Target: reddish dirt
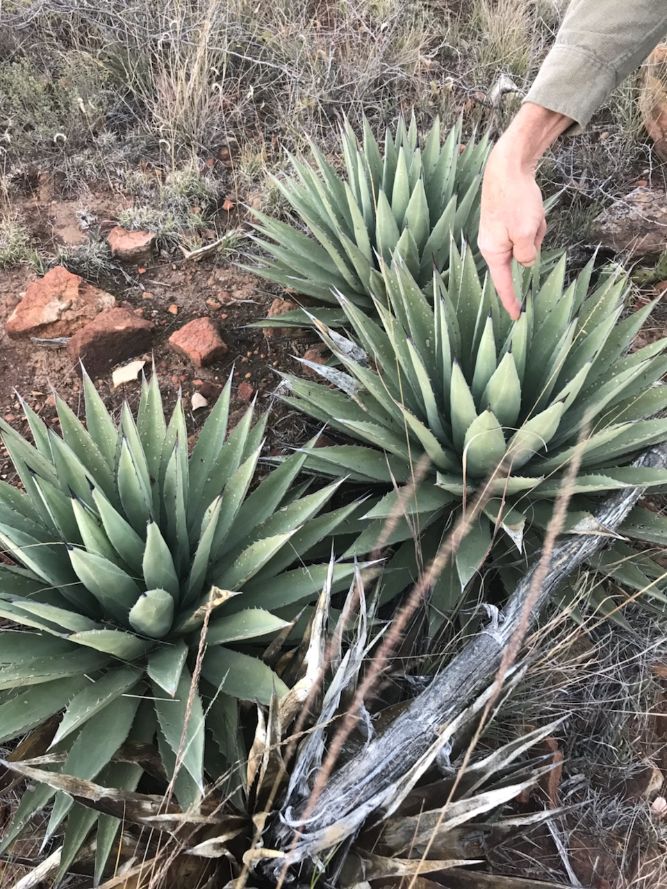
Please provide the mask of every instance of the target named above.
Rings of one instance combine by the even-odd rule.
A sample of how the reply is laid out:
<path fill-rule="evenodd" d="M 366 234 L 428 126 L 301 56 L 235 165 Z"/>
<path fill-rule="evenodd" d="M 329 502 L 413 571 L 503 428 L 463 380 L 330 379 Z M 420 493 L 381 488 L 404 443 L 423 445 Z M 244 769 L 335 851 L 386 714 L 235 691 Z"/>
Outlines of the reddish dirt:
<path fill-rule="evenodd" d="M 192 393 L 203 390 L 211 407 L 220 388 L 234 369 L 234 395 L 231 410 L 238 416 L 247 406 L 247 385 L 238 393 L 240 383 L 248 383 L 257 394 L 258 410 L 272 409 L 272 420 L 267 429 L 266 453 L 276 453 L 304 440 L 308 421 L 280 404 L 273 396 L 279 381 L 278 371 L 295 371 L 298 365 L 293 356 L 301 356 L 316 342 L 313 334 L 280 330 L 267 339 L 261 329 L 247 327 L 251 322 L 264 318 L 277 293 L 269 291 L 259 279 L 211 259 L 195 262 L 174 257 L 170 259 L 159 258 L 144 268 L 126 267 L 114 277 L 93 283 L 114 294 L 118 305 L 137 310 L 155 324 L 152 354 L 138 356 L 155 362 L 167 408 L 174 404 L 178 391 L 182 390 L 190 427 L 194 430 L 205 422 L 208 410 L 190 411 Z M 81 409 L 81 382 L 65 348 L 46 348 L 27 340 L 9 340 L 3 325 L 36 272 L 26 267 L 0 271 L 0 415 L 17 428 L 24 429 L 17 391 L 49 422 L 56 422 L 51 396 L 53 388 L 79 413 Z M 217 324 L 229 350 L 221 361 L 198 370 L 166 344 L 171 334 L 192 319 L 209 315 Z M 21 218 L 29 225 L 36 242 L 48 253 L 63 241 L 58 223 L 62 218 L 62 204 L 33 196 L 20 207 Z M 125 398 L 135 407 L 139 393 L 139 381 L 113 389 L 110 372 L 95 381 L 109 409 L 117 410 Z M 104 195 L 85 203 L 102 217 L 114 200 Z M 0 453 L 0 478 L 11 478 L 9 464 Z"/>

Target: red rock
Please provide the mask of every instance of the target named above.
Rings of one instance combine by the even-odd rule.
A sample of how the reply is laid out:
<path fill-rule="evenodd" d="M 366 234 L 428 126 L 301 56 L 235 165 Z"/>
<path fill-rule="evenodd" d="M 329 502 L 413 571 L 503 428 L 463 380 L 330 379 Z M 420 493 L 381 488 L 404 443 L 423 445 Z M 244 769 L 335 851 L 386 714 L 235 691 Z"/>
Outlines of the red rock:
<path fill-rule="evenodd" d="M 171 314 L 176 316 L 179 312 L 179 306 L 175 304 L 171 304 L 168 308 L 167 311 Z"/>
<path fill-rule="evenodd" d="M 327 359 L 326 355 L 327 349 L 323 343 L 309 348 L 303 355 L 303 360 L 320 365 L 326 364 Z M 316 370 L 306 365 L 302 365 L 304 374 L 317 379 L 322 379 Z"/>
<path fill-rule="evenodd" d="M 254 396 L 255 392 L 254 387 L 246 380 L 242 380 L 239 384 L 237 391 L 238 396 L 240 400 L 247 403 L 251 401 Z"/>
<path fill-rule="evenodd" d="M 113 307 L 116 301 L 112 295 L 89 284 L 81 277 L 72 273 L 63 266 L 56 266 L 41 278 L 30 283 L 24 295 L 6 322 L 6 332 L 10 337 L 35 336 L 47 338 L 71 335 L 103 310 Z"/>
<path fill-rule="evenodd" d="M 208 380 L 194 379 L 193 384 L 198 391 L 211 403 L 215 402 L 221 393 L 222 391 L 222 386 L 211 381 Z"/>
<path fill-rule="evenodd" d="M 644 81 L 640 95 L 639 103 L 645 128 L 654 142 L 656 152 L 663 161 L 667 161 L 667 42 L 657 46 L 645 62 L 645 74 Z"/>
<path fill-rule="evenodd" d="M 202 317 L 189 322 L 174 333 L 169 339 L 169 343 L 173 349 L 186 357 L 197 367 L 205 366 L 221 359 L 229 349 L 222 339 L 215 324 L 210 318 Z"/>
<path fill-rule="evenodd" d="M 125 360 L 147 351 L 150 347 L 153 327 L 152 323 L 123 308 L 114 308 L 101 313 L 72 337 L 68 344 L 68 353 L 73 361 L 81 361 L 91 376 L 97 376 L 109 370 L 115 365 Z"/>
<path fill-rule="evenodd" d="M 154 233 L 143 231 L 130 231 L 116 225 L 108 234 L 107 240 L 113 256 L 123 261 L 139 263 L 151 257 L 156 237 Z"/>
<path fill-rule="evenodd" d="M 272 302 L 267 313 L 267 318 L 273 318 L 287 313 L 296 309 L 297 307 L 293 301 L 282 298 L 275 298 Z M 271 338 L 275 336 L 287 336 L 292 332 L 291 328 L 284 328 L 268 327 L 264 329 L 264 334 L 266 338 Z"/>

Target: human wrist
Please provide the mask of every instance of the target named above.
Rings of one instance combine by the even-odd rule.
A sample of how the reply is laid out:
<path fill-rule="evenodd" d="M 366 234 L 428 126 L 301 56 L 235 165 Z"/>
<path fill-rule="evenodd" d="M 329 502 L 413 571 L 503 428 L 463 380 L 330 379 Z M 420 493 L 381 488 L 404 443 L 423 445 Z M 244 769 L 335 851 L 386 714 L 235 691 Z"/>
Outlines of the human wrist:
<path fill-rule="evenodd" d="M 532 173 L 543 155 L 562 133 L 572 124 L 572 120 L 566 116 L 533 103 L 528 102 L 523 104 L 515 117 L 496 145 L 496 151 L 503 158 L 504 164 L 520 173 Z"/>

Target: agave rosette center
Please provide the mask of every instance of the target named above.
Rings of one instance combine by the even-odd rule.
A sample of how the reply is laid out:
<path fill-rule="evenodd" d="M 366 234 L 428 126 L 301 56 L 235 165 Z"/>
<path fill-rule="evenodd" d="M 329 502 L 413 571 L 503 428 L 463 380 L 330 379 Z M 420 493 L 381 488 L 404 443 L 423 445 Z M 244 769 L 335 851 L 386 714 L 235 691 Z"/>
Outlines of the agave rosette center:
<path fill-rule="evenodd" d="M 519 322 L 513 323 L 503 311 L 488 279 L 481 278 L 470 250 L 451 247 L 448 275 L 435 274 L 428 296 L 400 257 L 383 268 L 383 299 L 375 299 L 376 321 L 339 292 L 349 334 L 345 336 L 316 320 L 317 331 L 337 359 L 338 367 L 311 365 L 327 384 L 287 376 L 287 401 L 361 444 L 344 444 L 310 450 L 308 467 L 334 478 L 344 473 L 359 481 L 393 487 L 366 515 L 368 526 L 360 541 L 362 548 L 381 536 L 380 524 L 398 510 L 407 513 L 396 522 L 389 543 L 423 532 L 444 516 L 452 516 L 482 485 L 487 495 L 481 519 L 471 530 L 456 557 L 458 578 L 464 587 L 492 549 L 499 551 L 509 542 L 522 553 L 529 527 L 545 528 L 564 475 L 578 447 L 582 461 L 567 529 L 589 518 L 595 497 L 629 485 L 663 485 L 667 480 L 665 471 L 629 467 L 630 459 L 645 447 L 667 440 L 667 418 L 654 416 L 667 407 L 667 388 L 659 383 L 667 368 L 666 338 L 629 353 L 628 349 L 652 310 L 652 304 L 624 317 L 628 278 L 608 269 L 592 287 L 593 261 L 567 286 L 565 257 L 545 276 L 536 267 Z M 428 463 L 427 477 L 406 500 L 402 487 L 412 483 L 421 460 Z"/>

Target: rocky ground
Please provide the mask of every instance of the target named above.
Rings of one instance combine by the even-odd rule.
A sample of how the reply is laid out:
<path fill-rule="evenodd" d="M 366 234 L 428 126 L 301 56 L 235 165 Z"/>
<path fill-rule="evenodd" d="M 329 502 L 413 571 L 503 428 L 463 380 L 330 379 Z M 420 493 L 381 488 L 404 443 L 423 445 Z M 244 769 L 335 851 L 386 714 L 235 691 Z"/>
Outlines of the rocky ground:
<path fill-rule="evenodd" d="M 77 410 L 81 396 L 80 363 L 84 364 L 110 407 L 115 408 L 126 398 L 132 403 L 138 395 L 142 361 L 147 370 L 154 361 L 167 405 L 181 392 L 193 430 L 200 425 L 233 369 L 233 409 L 240 412 L 255 399 L 259 408 L 273 407 L 273 420 L 268 429 L 267 450 L 281 449 L 302 437 L 305 421 L 284 410 L 274 398 L 280 371 L 295 370 L 297 355 L 317 360 L 320 355 L 312 334 L 281 328 L 263 330 L 249 327 L 250 323 L 295 307 L 289 299 L 265 289 L 260 280 L 211 255 L 198 261 L 176 252 L 168 256 L 155 250 L 155 236 L 146 232 L 127 232 L 108 216 L 111 198 L 102 194 L 86 201 L 86 219 L 93 211 L 98 218 L 91 231 L 82 231 L 76 203 L 32 196 L 21 208 L 41 249 L 53 253 L 64 248 L 80 248 L 92 238 L 104 237 L 111 248 L 114 269 L 100 280 L 91 282 L 60 265 L 54 265 L 42 275 L 26 265 L 0 271 L 0 416 L 14 425 L 21 425 L 20 395 L 48 422 L 55 421 L 53 388 Z M 7 477 L 8 465 L 0 464 L 0 476 Z"/>

